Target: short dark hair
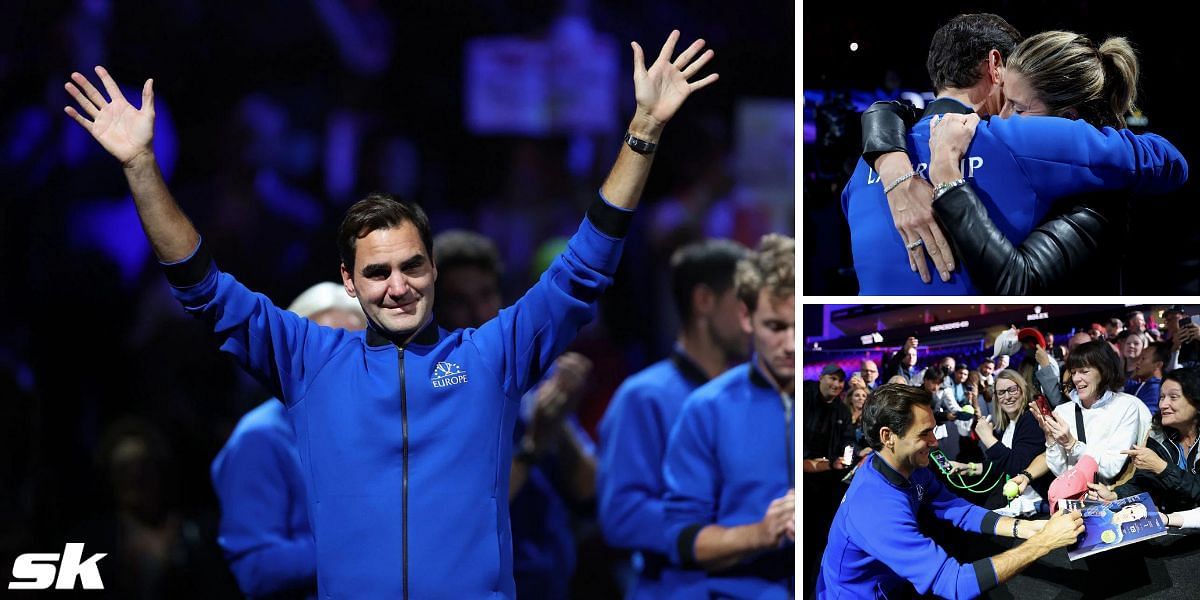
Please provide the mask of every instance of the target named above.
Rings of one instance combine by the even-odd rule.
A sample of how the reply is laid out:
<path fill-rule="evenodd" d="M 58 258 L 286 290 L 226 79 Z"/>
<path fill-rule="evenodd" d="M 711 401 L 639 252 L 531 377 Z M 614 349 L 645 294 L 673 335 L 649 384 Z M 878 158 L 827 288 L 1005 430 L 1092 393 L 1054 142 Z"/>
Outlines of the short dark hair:
<path fill-rule="evenodd" d="M 1194 408 L 1200 411 L 1200 368 L 1194 367 L 1176 369 L 1168 372 L 1163 377 L 1163 381 L 1174 381 L 1181 386 L 1183 395 Z"/>
<path fill-rule="evenodd" d="M 721 239 L 712 239 L 686 245 L 675 251 L 670 259 L 671 290 L 676 309 L 681 321 L 685 323 L 691 318 L 693 313 L 692 294 L 697 286 L 703 285 L 719 296 L 733 287 L 735 273 L 738 261 L 748 257 L 749 250 L 737 242 Z"/>
<path fill-rule="evenodd" d="M 947 375 L 945 369 L 940 366 L 936 365 L 935 366 L 931 366 L 926 369 L 923 375 L 923 381 L 935 380 L 940 381 L 944 380 Z"/>
<path fill-rule="evenodd" d="M 965 362 L 961 363 L 958 363 L 955 369 L 955 371 L 959 371 L 964 370 L 970 371 L 970 369 Z"/>
<path fill-rule="evenodd" d="M 1125 340 L 1132 335 L 1136 335 L 1140 336 L 1140 334 L 1136 334 L 1131 331 L 1127 329 L 1123 329 L 1115 336 L 1114 341 L 1119 344 L 1124 343 Z"/>
<path fill-rule="evenodd" d="M 1068 356 L 1065 367 L 1068 371 L 1086 367 L 1094 368 L 1100 371 L 1101 380 L 1100 384 L 1102 388 L 1112 391 L 1120 391 L 1124 384 L 1124 370 L 1119 356 L 1107 341 L 1101 340 L 1096 340 L 1078 345 Z"/>
<path fill-rule="evenodd" d="M 465 266 L 475 267 L 499 277 L 503 272 L 503 266 L 498 249 L 491 239 L 479 233 L 460 229 L 452 229 L 441 233 L 433 238 L 433 260 L 440 271 L 446 271 Z"/>
<path fill-rule="evenodd" d="M 887 427 L 900 436 L 904 436 L 913 420 L 912 408 L 915 404 L 932 408 L 932 394 L 922 388 L 901 384 L 885 384 L 872 393 L 863 408 L 862 423 L 866 440 L 869 446 L 879 452 L 882 448 L 879 432 L 882 427 Z"/>
<path fill-rule="evenodd" d="M 1021 40 L 1021 34 L 1001 17 L 990 13 L 957 15 L 936 31 L 931 41 L 926 67 L 936 92 L 949 88 L 966 88 L 975 85 L 980 79 L 980 63 L 987 58 L 988 53 L 994 49 L 999 51 L 1003 60 L 1007 59 Z"/>
<path fill-rule="evenodd" d="M 387 193 L 373 192 L 349 207 L 338 230 L 337 241 L 341 262 L 353 273 L 357 240 L 366 236 L 373 231 L 398 227 L 407 222 L 416 226 L 428 256 L 431 252 L 433 246 L 428 217 L 419 205 Z"/>
<path fill-rule="evenodd" d="M 1161 362 L 1166 365 L 1170 359 L 1171 349 L 1172 344 L 1169 342 L 1159 341 L 1157 342 L 1153 342 L 1147 345 L 1143 352 L 1148 351 L 1152 351 L 1155 360 Z M 1200 397 L 1196 399 L 1200 402 Z"/>
<path fill-rule="evenodd" d="M 980 367 L 984 364 L 990 363 L 994 365 L 995 365 L 995 361 L 993 358 L 987 357 L 980 362 Z"/>

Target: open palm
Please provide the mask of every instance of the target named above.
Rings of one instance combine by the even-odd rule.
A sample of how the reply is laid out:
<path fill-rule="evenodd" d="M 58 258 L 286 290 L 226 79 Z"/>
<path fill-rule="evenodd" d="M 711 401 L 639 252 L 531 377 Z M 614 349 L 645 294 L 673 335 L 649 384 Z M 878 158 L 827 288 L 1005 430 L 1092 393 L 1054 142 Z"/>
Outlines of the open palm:
<path fill-rule="evenodd" d="M 672 118 L 689 95 L 717 80 L 716 72 L 694 82 L 687 81 L 715 56 L 711 49 L 696 57 L 705 44 L 703 39 L 696 40 L 672 62 L 671 57 L 680 34 L 676 29 L 670 35 L 653 64 L 647 70 L 642 49 L 635 41 L 631 43 L 634 54 L 634 69 L 635 97 L 640 110 L 661 124 Z"/>
<path fill-rule="evenodd" d="M 80 73 L 72 73 L 72 81 L 65 84 L 66 91 L 78 102 L 87 118 L 71 106 L 65 107 L 65 112 L 83 127 L 111 154 L 124 164 L 143 153 L 150 152 L 153 135 L 154 112 L 152 80 L 147 80 L 143 88 L 141 109 L 136 109 L 126 100 L 117 84 L 103 67 L 97 66 L 95 70 L 109 95 L 110 101 Z"/>

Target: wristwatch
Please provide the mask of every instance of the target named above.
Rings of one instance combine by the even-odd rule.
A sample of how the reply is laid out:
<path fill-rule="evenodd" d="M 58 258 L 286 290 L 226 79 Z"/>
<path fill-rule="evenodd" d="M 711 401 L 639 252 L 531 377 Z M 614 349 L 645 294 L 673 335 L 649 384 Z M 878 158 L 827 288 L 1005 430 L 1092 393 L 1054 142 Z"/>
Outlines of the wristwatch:
<path fill-rule="evenodd" d="M 628 145 L 632 150 L 640 154 L 650 154 L 654 153 L 658 144 L 635 137 L 631 132 L 627 131 L 623 139 L 624 143 Z"/>
<path fill-rule="evenodd" d="M 935 201 L 944 194 L 954 188 L 964 185 L 966 182 L 964 178 L 960 178 L 949 182 L 940 183 L 935 186 L 932 198 Z"/>

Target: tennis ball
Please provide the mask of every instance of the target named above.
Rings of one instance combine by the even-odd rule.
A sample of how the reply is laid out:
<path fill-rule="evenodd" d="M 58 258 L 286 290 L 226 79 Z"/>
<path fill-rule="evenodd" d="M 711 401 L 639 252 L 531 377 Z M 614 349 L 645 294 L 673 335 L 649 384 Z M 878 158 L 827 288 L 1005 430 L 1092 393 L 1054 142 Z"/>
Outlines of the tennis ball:
<path fill-rule="evenodd" d="M 960 412 L 971 414 L 974 414 L 974 410 L 973 406 L 969 405 L 968 405 L 961 407 Z"/>
<path fill-rule="evenodd" d="M 1020 494 L 1019 487 L 1014 481 L 1010 480 L 1005 483 L 1003 488 L 1003 492 L 1005 496 L 1009 501 L 1015 498 Z"/>

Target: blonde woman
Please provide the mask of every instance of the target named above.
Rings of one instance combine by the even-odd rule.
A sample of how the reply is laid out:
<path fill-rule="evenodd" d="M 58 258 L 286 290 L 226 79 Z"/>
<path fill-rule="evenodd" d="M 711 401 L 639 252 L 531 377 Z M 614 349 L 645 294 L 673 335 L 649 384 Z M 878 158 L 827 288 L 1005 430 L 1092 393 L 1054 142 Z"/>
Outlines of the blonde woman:
<path fill-rule="evenodd" d="M 1012 369 L 1006 369 L 996 374 L 995 391 L 993 395 L 992 414 L 977 421 L 975 430 L 985 451 L 986 462 L 979 464 L 955 465 L 956 469 L 968 475 L 979 475 L 984 473 L 990 464 L 992 474 L 996 477 L 1008 476 L 1017 479 L 1021 492 L 1016 503 L 1009 507 L 1018 514 L 1029 514 L 1034 512 L 1042 497 L 1029 483 L 1046 472 L 1044 457 L 1044 434 L 1030 411 L 1031 396 L 1027 383 L 1021 375 Z"/>

